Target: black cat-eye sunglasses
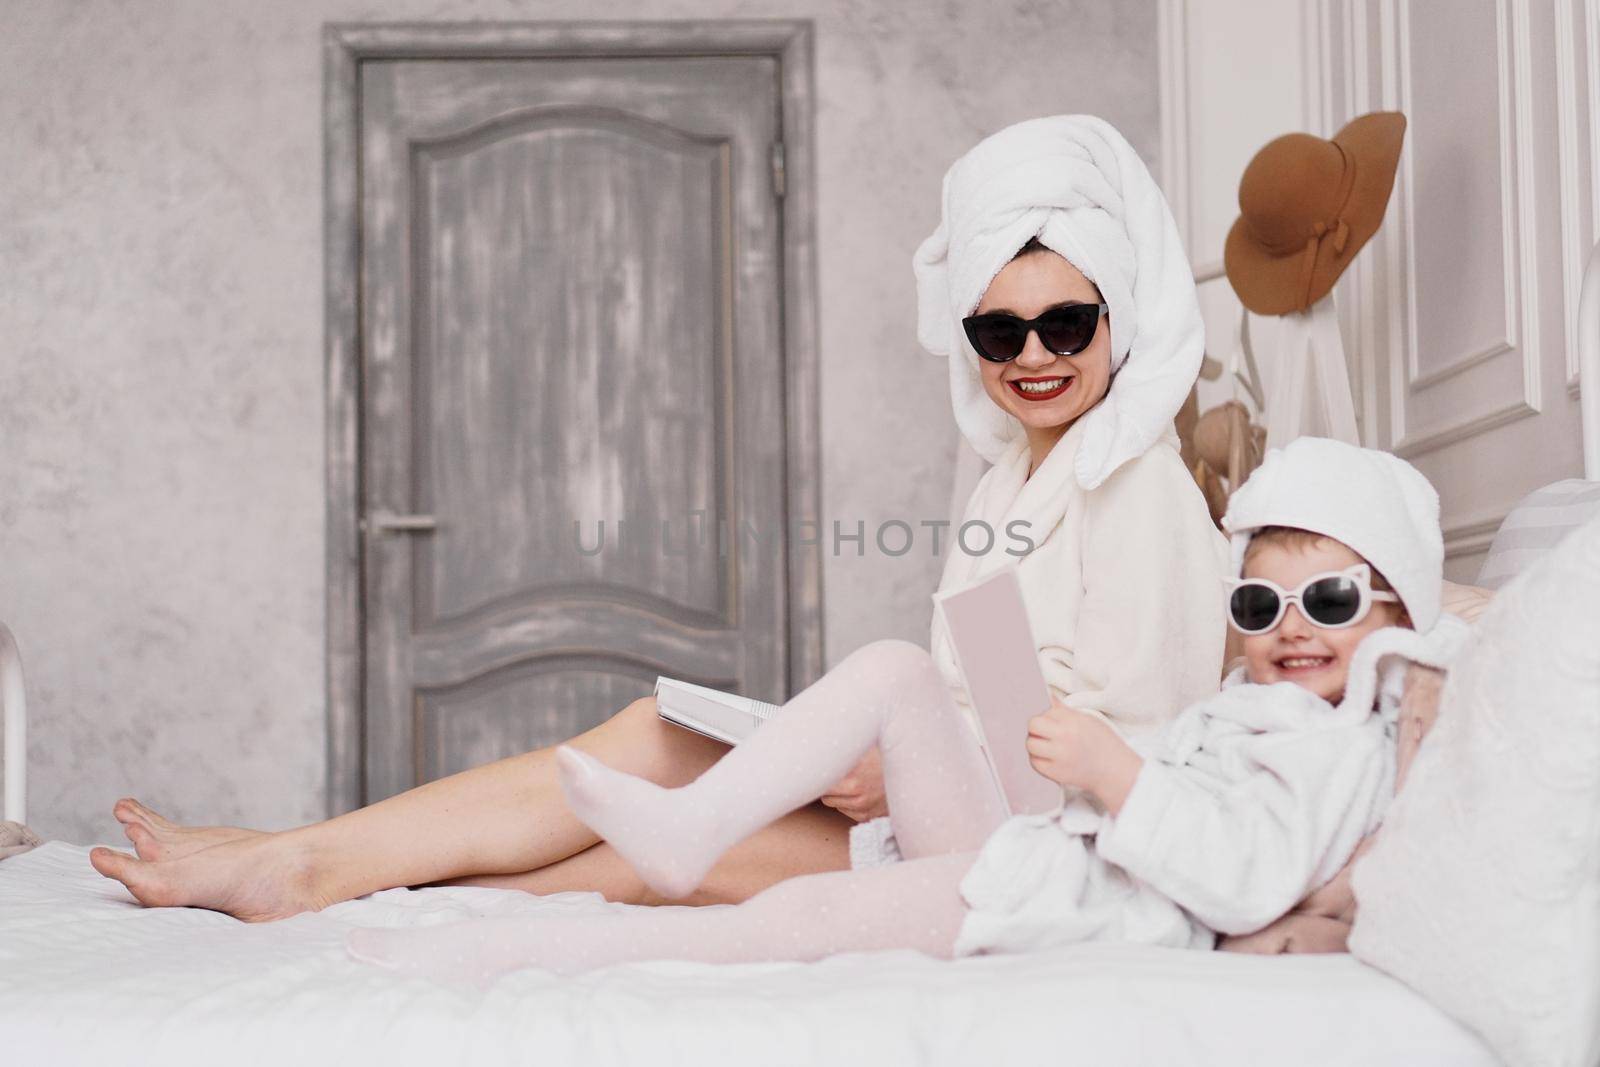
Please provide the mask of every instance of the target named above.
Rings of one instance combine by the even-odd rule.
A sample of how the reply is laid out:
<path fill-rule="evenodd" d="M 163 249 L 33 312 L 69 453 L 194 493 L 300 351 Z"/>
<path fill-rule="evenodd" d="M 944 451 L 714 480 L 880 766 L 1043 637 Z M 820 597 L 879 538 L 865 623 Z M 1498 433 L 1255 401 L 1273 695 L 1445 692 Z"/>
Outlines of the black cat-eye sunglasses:
<path fill-rule="evenodd" d="M 1045 349 L 1059 356 L 1075 355 L 1087 348 L 1096 334 L 1100 317 L 1110 310 L 1104 302 L 1096 304 L 1071 304 L 1051 309 L 1030 320 L 1008 313 L 988 313 L 966 317 L 962 321 L 965 332 L 975 351 L 983 358 L 992 362 L 1003 363 L 1015 359 L 1023 351 L 1029 333 L 1036 330 Z"/>

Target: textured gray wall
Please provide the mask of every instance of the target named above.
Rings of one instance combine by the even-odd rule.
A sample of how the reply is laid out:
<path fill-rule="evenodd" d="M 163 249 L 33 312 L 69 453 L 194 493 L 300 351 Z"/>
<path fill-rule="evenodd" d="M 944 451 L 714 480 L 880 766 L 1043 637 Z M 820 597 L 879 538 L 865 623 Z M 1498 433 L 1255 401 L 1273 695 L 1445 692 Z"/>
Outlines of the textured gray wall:
<path fill-rule="evenodd" d="M 80 841 L 117 839 L 108 806 L 130 791 L 182 818 L 278 828 L 319 817 L 324 808 L 323 519 L 320 28 L 323 21 L 583 18 L 596 9 L 577 0 L 390 0 L 194 0 L 140 4 L 54 0 L 0 1 L 0 611 L 23 643 L 32 699 L 30 819 L 44 834 Z M 1158 131 L 1154 0 L 901 3 L 842 0 L 644 0 L 606 15 L 629 18 L 812 17 L 817 27 L 824 515 L 869 530 L 866 551 L 826 560 L 826 648 L 830 664 L 868 640 L 896 635 L 924 643 L 940 562 L 922 544 L 900 559 L 879 554 L 869 534 L 884 519 L 944 518 L 955 442 L 942 365 L 916 347 L 910 253 L 937 222 L 939 178 L 950 161 L 985 133 L 1026 116 L 1065 111 L 1099 112 L 1122 128 L 1153 164 Z"/>

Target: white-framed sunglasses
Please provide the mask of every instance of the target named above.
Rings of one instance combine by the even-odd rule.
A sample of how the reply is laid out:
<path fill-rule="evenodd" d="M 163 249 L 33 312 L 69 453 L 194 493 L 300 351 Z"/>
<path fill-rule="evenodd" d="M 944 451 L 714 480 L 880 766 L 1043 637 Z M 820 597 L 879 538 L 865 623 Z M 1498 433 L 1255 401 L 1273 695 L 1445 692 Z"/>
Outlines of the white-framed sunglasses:
<path fill-rule="evenodd" d="M 1279 625 L 1291 602 L 1298 605 L 1303 616 L 1316 626 L 1328 629 L 1340 629 L 1357 625 L 1367 616 L 1376 601 L 1400 603 L 1396 593 L 1372 590 L 1370 565 L 1361 562 L 1342 571 L 1324 572 L 1309 577 L 1292 592 L 1265 578 L 1227 578 L 1224 583 L 1230 588 L 1228 611 L 1230 625 L 1242 634 L 1255 635 L 1270 632 Z"/>

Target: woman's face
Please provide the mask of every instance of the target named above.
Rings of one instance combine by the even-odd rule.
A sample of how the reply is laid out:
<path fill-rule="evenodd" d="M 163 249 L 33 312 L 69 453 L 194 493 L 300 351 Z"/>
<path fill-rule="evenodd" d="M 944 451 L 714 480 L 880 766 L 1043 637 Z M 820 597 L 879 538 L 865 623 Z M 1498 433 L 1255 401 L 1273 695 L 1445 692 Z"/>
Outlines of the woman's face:
<path fill-rule="evenodd" d="M 1017 418 L 1032 436 L 1047 432 L 1061 433 L 1105 396 L 1110 383 L 1110 329 L 1108 316 L 1101 315 L 1094 338 L 1086 349 L 1071 356 L 1057 356 L 1044 347 L 1036 331 L 1029 333 L 1023 351 L 1017 358 L 1004 364 L 978 359 L 984 387 L 993 402 Z M 1008 312 L 1029 320 L 1052 308 L 1075 303 L 1101 303 L 1099 289 L 1064 258 L 1051 250 L 1033 250 L 1012 260 L 995 276 L 974 313 Z M 1049 388 L 1040 399 L 1021 389 L 1024 382 L 1066 387 L 1057 392 Z"/>

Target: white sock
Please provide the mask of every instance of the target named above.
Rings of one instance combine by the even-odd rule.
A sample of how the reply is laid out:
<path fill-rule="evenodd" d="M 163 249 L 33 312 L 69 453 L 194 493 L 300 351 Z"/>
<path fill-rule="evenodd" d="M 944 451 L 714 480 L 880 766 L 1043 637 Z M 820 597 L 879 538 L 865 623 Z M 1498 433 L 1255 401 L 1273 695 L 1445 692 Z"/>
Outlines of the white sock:
<path fill-rule="evenodd" d="M 612 769 L 573 749 L 557 750 L 560 779 L 571 810 L 631 863 L 647 885 L 672 900 L 695 890 L 718 858 L 745 837 L 816 798 L 845 775 L 874 744 L 881 748 L 890 815 L 902 851 L 907 857 L 976 849 L 1006 813 L 981 751 L 931 657 L 919 647 L 902 641 L 879 641 L 858 650 L 782 707 L 780 712 L 688 786 L 669 790 Z"/>

